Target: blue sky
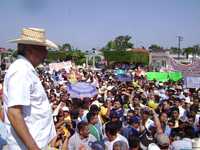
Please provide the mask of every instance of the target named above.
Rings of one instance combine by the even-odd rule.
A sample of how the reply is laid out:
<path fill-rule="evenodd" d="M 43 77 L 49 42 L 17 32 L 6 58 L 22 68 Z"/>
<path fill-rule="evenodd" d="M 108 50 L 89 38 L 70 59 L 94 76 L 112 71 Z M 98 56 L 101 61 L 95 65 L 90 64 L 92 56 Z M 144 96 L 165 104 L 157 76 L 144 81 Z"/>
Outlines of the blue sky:
<path fill-rule="evenodd" d="M 20 34 L 20 30 L 24 27 L 38 27 L 46 29 L 48 38 L 58 44 L 69 43 L 75 47 L 80 49 L 87 50 L 94 48 L 100 48 L 106 45 L 108 41 L 113 39 L 119 35 L 130 35 L 135 46 L 136 47 L 144 46 L 147 47 L 153 44 L 158 44 L 166 48 L 173 46 L 177 46 L 177 36 L 179 35 L 185 37 L 181 43 L 181 47 L 185 47 L 197 44 L 200 44 L 200 0 L 1 0 L 0 5 L 0 17 L 1 21 L 0 26 L 0 47 L 15 48 L 16 44 L 11 44 L 6 41 L 17 38 Z"/>

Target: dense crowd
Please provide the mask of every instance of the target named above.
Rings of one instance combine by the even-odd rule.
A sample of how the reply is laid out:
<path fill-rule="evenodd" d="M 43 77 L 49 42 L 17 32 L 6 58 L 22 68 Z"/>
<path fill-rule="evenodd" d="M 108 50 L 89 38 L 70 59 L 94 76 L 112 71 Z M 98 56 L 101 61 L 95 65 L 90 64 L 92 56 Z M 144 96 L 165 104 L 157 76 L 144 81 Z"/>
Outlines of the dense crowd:
<path fill-rule="evenodd" d="M 52 113 L 57 132 L 57 136 L 49 147 L 66 150 L 86 150 L 90 149 L 97 150 L 138 150 L 142 149 L 155 150 L 159 149 L 168 150 L 194 149 L 199 146 L 200 142 L 199 138 L 200 134 L 200 118 L 199 109 L 200 89 L 189 89 L 185 88 L 182 80 L 177 82 L 167 81 L 169 82 L 148 81 L 145 77 L 145 75 L 140 73 L 140 68 L 132 69 L 125 69 L 125 74 L 131 78 L 131 81 L 121 81 L 117 78 L 114 70 L 105 69 L 96 71 L 83 68 L 72 68 L 69 73 L 64 70 L 50 72 L 48 66 L 38 69 L 38 74 L 49 99 L 52 109 Z M 97 95 L 93 97 L 86 97 L 72 98 L 66 87 L 77 82 L 87 82 L 96 87 L 97 91 Z M 145 73 L 147 68 L 143 68 Z"/>

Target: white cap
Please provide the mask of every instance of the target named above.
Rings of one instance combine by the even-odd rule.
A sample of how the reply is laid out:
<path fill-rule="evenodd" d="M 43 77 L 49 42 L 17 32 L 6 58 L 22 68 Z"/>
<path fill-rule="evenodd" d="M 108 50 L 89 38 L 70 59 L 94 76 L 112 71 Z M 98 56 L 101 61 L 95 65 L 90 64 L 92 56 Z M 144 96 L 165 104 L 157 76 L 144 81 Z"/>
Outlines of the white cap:
<path fill-rule="evenodd" d="M 64 111 L 69 111 L 69 108 L 65 106 L 61 109 Z"/>

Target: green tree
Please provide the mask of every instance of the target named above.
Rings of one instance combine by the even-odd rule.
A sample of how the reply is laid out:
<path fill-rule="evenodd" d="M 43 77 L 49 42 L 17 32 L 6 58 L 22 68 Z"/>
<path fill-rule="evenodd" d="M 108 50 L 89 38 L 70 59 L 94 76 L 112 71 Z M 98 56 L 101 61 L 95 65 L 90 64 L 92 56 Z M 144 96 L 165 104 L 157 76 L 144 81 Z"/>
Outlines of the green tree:
<path fill-rule="evenodd" d="M 131 38 L 131 36 L 127 35 L 123 36 L 119 36 L 115 38 L 115 39 L 108 42 L 104 48 L 101 49 L 104 50 L 115 50 L 124 51 L 129 48 L 133 48 L 134 44 L 130 42 Z"/>
<path fill-rule="evenodd" d="M 153 44 L 148 48 L 153 51 L 155 50 L 159 50 L 164 48 L 156 44 Z"/>
<path fill-rule="evenodd" d="M 179 50 L 177 47 L 172 47 L 170 48 L 171 52 L 171 53 L 176 54 L 178 54 Z"/>
<path fill-rule="evenodd" d="M 193 48 L 193 56 L 199 55 L 200 53 L 200 49 L 199 45 L 194 45 Z"/>
<path fill-rule="evenodd" d="M 189 55 L 189 54 L 193 54 L 194 48 L 195 47 L 186 47 L 188 48 L 184 48 L 183 52 L 186 56 L 187 60 Z"/>
<path fill-rule="evenodd" d="M 116 50 L 124 50 L 124 51 L 129 48 L 133 48 L 133 44 L 130 42 L 129 42 L 131 38 L 132 37 L 127 35 L 125 36 L 120 36 L 116 37 L 114 41 L 116 44 Z"/>
<path fill-rule="evenodd" d="M 60 51 L 71 51 L 72 50 L 72 46 L 68 43 L 63 43 L 65 44 L 61 45 L 58 46 Z"/>

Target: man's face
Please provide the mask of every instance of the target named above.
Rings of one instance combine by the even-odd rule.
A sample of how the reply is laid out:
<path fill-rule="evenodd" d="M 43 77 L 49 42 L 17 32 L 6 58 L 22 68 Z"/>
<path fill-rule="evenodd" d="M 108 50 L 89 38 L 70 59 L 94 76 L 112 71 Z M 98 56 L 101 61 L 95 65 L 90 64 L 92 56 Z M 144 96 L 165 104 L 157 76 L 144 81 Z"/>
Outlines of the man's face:
<path fill-rule="evenodd" d="M 138 129 L 140 125 L 140 123 L 138 121 L 137 123 L 133 123 L 133 127 L 136 129 Z"/>
<path fill-rule="evenodd" d="M 180 102 L 176 100 L 175 102 L 175 106 L 178 107 L 180 106 Z"/>
<path fill-rule="evenodd" d="M 119 101 L 115 101 L 117 102 L 114 102 L 114 107 L 115 109 L 119 109 L 121 106 L 120 102 Z"/>
<path fill-rule="evenodd" d="M 127 121 L 129 121 L 134 114 L 132 112 L 128 112 L 127 115 Z"/>
<path fill-rule="evenodd" d="M 145 120 L 146 120 L 150 117 L 149 116 L 147 113 L 143 113 L 142 115 L 142 119 Z"/>
<path fill-rule="evenodd" d="M 168 108 L 170 107 L 169 104 L 167 102 L 163 102 L 163 104 L 164 110 L 170 109 Z"/>
<path fill-rule="evenodd" d="M 162 113 L 161 118 L 160 118 L 163 122 L 167 122 L 167 120 L 168 118 L 166 113 Z"/>
<path fill-rule="evenodd" d="M 199 100 L 198 99 L 194 99 L 193 104 L 198 106 L 199 102 Z"/>
<path fill-rule="evenodd" d="M 84 138 L 88 138 L 90 132 L 89 131 L 89 126 L 85 126 L 84 128 L 80 130 L 80 135 L 84 137 Z"/>
<path fill-rule="evenodd" d="M 172 114 L 175 119 L 178 119 L 179 115 L 179 112 L 175 111 L 174 110 Z"/>
<path fill-rule="evenodd" d="M 95 115 L 92 120 L 92 124 L 94 124 L 98 123 L 98 115 Z"/>
<path fill-rule="evenodd" d="M 189 125 L 191 125 L 191 127 L 194 123 L 194 119 L 191 117 L 187 119 L 189 120 L 188 121 Z"/>
<path fill-rule="evenodd" d="M 35 46 L 30 46 L 30 50 L 32 51 L 32 55 L 34 63 L 35 67 L 36 66 L 42 63 L 47 56 L 48 52 L 45 46 L 41 46 L 33 45 Z"/>
<path fill-rule="evenodd" d="M 83 116 L 84 114 L 84 109 L 80 108 L 79 111 L 79 116 Z"/>

